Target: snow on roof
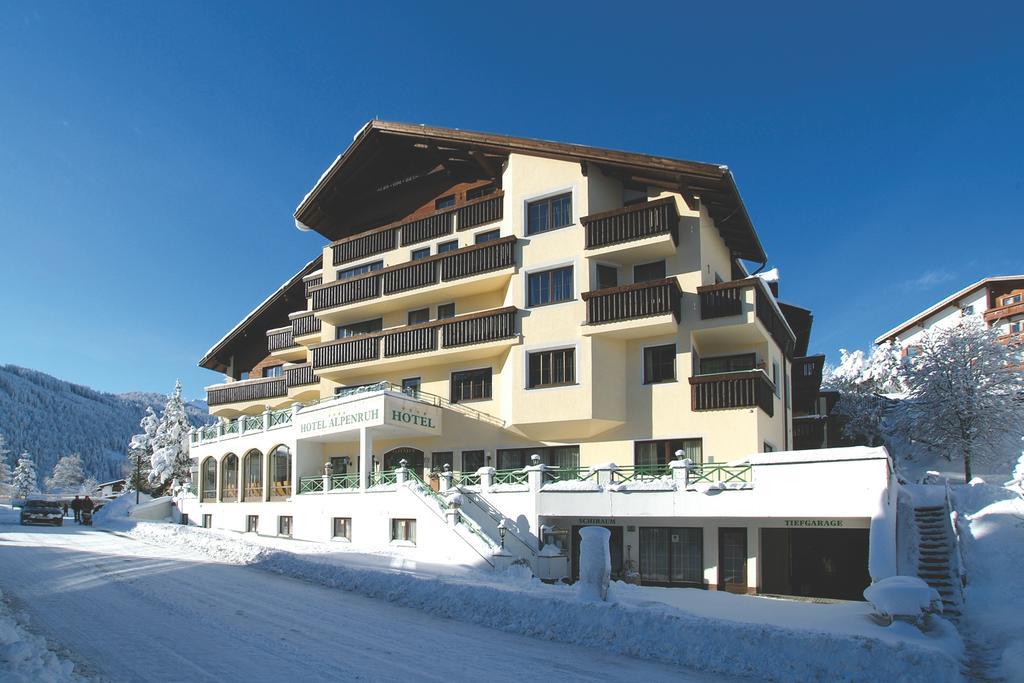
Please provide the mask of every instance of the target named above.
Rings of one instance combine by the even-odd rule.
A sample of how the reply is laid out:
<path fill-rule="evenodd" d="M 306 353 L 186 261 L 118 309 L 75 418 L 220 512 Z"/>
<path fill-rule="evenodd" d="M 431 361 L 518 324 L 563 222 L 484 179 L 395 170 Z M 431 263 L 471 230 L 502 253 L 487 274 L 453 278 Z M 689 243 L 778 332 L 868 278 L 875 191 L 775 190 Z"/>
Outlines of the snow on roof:
<path fill-rule="evenodd" d="M 991 277 L 982 279 L 956 292 L 886 332 L 875 339 L 874 343 L 878 344 L 895 337 L 900 333 L 920 322 L 965 296 L 990 283 L 1024 279 L 1024 274 L 1020 275 L 1002 276 Z"/>
<path fill-rule="evenodd" d="M 778 268 L 774 268 L 757 274 L 757 276 L 763 280 L 768 283 L 777 283 L 779 280 L 779 273 Z"/>
<path fill-rule="evenodd" d="M 873 447 L 857 446 L 855 447 L 816 449 L 763 453 L 751 455 L 747 460 L 752 465 L 793 464 L 804 463 L 844 461 L 879 459 L 890 459 L 889 453 L 885 447 Z"/>
<path fill-rule="evenodd" d="M 294 213 L 298 213 L 300 209 L 310 196 L 320 185 L 331 171 L 338 165 L 343 155 L 339 154 L 335 159 L 323 172 L 317 181 L 304 196 L 295 209 Z M 312 231 L 313 229 L 303 223 L 296 217 L 294 221 L 296 228 L 302 231 Z M 368 121 L 356 134 L 353 139 L 354 140 L 371 124 Z"/>

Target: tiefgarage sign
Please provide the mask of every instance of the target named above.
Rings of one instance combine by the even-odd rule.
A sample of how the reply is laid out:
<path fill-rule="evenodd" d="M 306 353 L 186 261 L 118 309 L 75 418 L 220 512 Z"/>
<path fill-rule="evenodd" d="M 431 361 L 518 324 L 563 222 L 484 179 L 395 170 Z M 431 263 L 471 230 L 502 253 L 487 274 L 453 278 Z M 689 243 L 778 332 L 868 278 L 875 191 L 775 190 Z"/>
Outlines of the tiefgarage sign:
<path fill-rule="evenodd" d="M 844 520 L 838 519 L 788 519 L 784 521 L 785 527 L 803 527 L 826 528 L 839 528 L 844 526 Z"/>

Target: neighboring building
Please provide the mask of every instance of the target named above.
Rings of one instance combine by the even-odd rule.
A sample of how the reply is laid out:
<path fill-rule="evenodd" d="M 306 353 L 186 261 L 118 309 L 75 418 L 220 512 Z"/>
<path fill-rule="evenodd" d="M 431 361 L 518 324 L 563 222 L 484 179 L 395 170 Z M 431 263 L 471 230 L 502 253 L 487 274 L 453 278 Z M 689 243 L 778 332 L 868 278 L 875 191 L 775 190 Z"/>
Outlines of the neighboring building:
<path fill-rule="evenodd" d="M 587 147 L 455 130 L 373 121 L 364 127 L 296 209 L 296 225 L 328 239 L 323 251 L 241 321 L 204 356 L 199 365 L 225 374 L 228 381 L 206 388 L 210 412 L 222 421 L 193 434 L 196 499 L 181 507 L 198 524 L 304 538 L 418 546 L 456 561 L 495 563 L 489 552 L 500 540 L 499 521 L 511 529 L 505 546 L 546 579 L 576 576 L 576 527 L 596 523 L 612 529 L 614 573 L 647 583 L 857 598 L 867 581 L 868 529 L 892 475 L 884 452 L 781 454 L 794 448 L 793 417 L 817 411 L 821 356 L 807 356 L 811 312 L 777 302 L 772 281 L 748 275 L 741 262 L 768 260 L 727 167 Z M 466 494 L 449 502 L 443 495 L 454 488 Z M 845 484 L 831 492 L 825 481 Z"/>
<path fill-rule="evenodd" d="M 110 497 L 124 490 L 127 483 L 126 479 L 119 479 L 111 481 L 97 484 L 93 491 L 92 495 L 100 497 Z"/>
<path fill-rule="evenodd" d="M 904 355 L 913 355 L 920 342 L 921 335 L 926 331 L 949 326 L 964 316 L 980 316 L 986 324 L 999 330 L 1003 340 L 1024 333 L 1024 275 L 985 278 L 953 294 L 878 337 L 874 343 L 894 342 L 900 345 Z"/>

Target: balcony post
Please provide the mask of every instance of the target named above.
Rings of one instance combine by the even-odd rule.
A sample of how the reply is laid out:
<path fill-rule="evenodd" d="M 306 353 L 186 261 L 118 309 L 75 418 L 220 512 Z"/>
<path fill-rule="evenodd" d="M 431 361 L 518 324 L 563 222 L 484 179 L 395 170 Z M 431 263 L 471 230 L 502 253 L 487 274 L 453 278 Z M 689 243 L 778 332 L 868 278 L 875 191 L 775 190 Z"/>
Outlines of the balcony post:
<path fill-rule="evenodd" d="M 445 464 L 442 471 L 439 476 L 439 491 L 443 493 L 448 491 L 451 487 L 453 474 L 448 464 Z"/>
<path fill-rule="evenodd" d="M 399 462 L 399 467 L 395 469 L 396 477 L 396 484 L 400 485 L 405 483 L 408 479 L 408 473 L 407 462 L 404 458 Z"/>
<path fill-rule="evenodd" d="M 265 432 L 269 430 L 269 426 L 271 414 L 271 411 L 269 405 L 265 405 L 265 408 L 263 414 L 263 420 L 262 431 Z"/>
<path fill-rule="evenodd" d="M 496 468 L 490 467 L 482 467 L 476 472 L 480 475 L 481 491 L 486 491 L 491 487 Z"/>
<path fill-rule="evenodd" d="M 224 435 L 224 423 L 223 419 L 218 420 L 216 427 L 216 437 L 219 438 Z"/>
<path fill-rule="evenodd" d="M 359 431 L 360 446 L 359 455 L 359 488 L 360 492 L 364 492 L 368 489 L 369 471 L 372 466 L 372 458 L 373 442 L 372 435 L 368 428 L 362 427 Z"/>
<path fill-rule="evenodd" d="M 238 432 L 239 436 L 245 435 L 246 431 L 246 416 L 247 415 L 243 414 L 236 418 L 238 421 Z"/>

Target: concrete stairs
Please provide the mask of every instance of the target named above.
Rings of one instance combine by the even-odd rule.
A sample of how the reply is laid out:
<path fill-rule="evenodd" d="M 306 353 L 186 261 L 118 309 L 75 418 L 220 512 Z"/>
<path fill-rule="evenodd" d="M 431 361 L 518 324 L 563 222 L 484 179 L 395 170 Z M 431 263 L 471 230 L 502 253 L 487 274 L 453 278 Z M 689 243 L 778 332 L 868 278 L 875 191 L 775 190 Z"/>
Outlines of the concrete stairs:
<path fill-rule="evenodd" d="M 914 507 L 914 517 L 918 535 L 918 576 L 939 593 L 943 603 L 943 616 L 952 621 L 957 622 L 962 612 L 962 588 L 959 575 L 953 555 L 956 551 L 951 526 L 949 511 L 945 505 Z"/>

